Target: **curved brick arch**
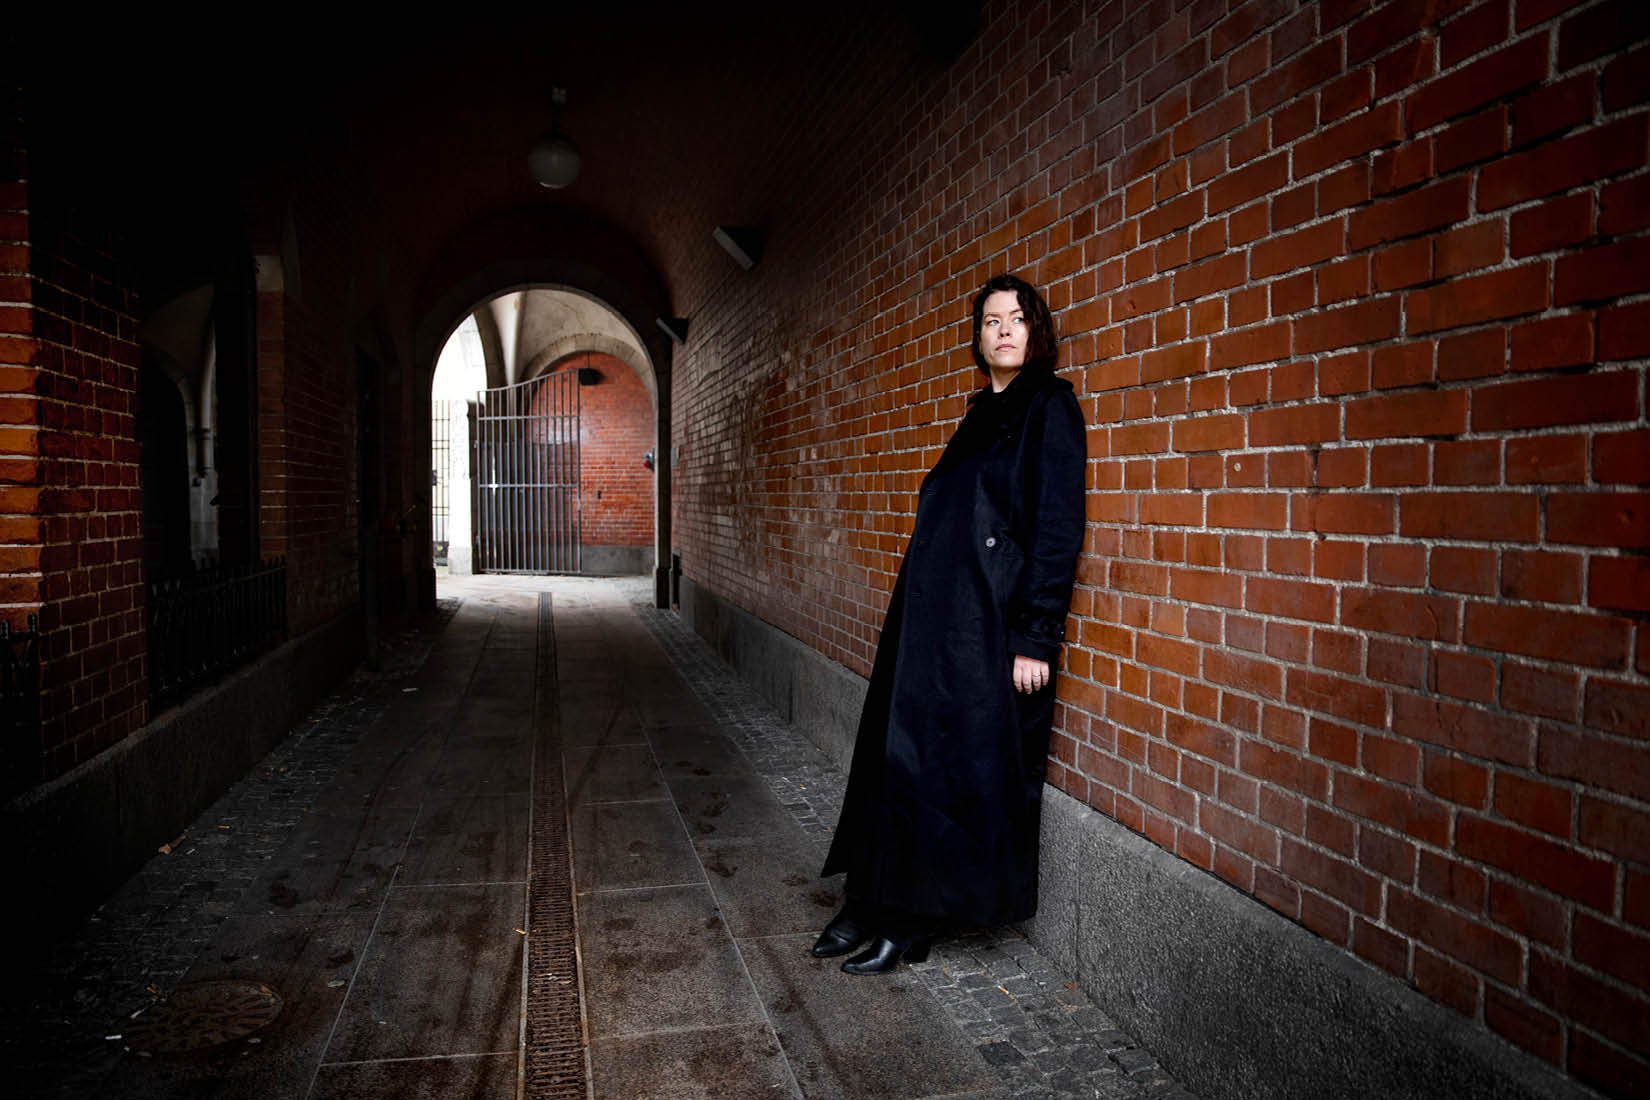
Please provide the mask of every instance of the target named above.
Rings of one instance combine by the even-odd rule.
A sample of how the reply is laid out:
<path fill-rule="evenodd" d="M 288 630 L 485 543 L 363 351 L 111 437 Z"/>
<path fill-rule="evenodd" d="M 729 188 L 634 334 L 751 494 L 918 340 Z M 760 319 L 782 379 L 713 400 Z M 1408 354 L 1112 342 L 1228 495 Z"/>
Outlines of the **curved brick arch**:
<path fill-rule="evenodd" d="M 413 329 L 413 369 L 420 392 L 427 392 L 440 349 L 461 321 L 483 303 L 511 290 L 551 287 L 575 292 L 602 302 L 627 325 L 646 354 L 646 370 L 637 370 L 648 390 L 653 410 L 653 527 L 656 603 L 668 607 L 668 575 L 672 541 L 671 472 L 671 386 L 672 342 L 657 325 L 658 317 L 672 315 L 663 278 L 627 236 L 597 221 L 560 210 L 537 208 L 510 212 L 472 224 L 450 238 L 428 268 L 416 301 Z M 546 364 L 534 362 L 527 373 L 541 372 Z"/>

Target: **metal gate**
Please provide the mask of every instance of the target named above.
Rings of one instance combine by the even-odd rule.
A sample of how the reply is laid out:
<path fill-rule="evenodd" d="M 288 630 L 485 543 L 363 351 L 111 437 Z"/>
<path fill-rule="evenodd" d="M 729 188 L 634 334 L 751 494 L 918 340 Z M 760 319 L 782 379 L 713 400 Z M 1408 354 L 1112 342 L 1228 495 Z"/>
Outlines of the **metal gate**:
<path fill-rule="evenodd" d="M 473 466 L 476 571 L 545 574 L 580 571 L 580 425 L 578 371 L 568 369 L 512 386 L 480 392 L 474 421 Z"/>

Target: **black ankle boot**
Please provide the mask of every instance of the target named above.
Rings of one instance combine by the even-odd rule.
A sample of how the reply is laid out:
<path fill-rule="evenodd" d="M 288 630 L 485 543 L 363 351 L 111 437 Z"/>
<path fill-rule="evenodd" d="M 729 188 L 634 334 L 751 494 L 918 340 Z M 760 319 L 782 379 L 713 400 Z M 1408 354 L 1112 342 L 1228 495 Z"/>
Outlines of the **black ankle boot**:
<path fill-rule="evenodd" d="M 919 963 L 927 959 L 932 941 L 931 935 L 919 934 L 903 942 L 885 935 L 878 938 L 864 951 L 843 963 L 841 969 L 846 973 L 857 975 L 881 974 L 894 970 L 902 958 L 911 963 Z"/>
<path fill-rule="evenodd" d="M 864 920 L 860 907 L 850 900 L 825 928 L 811 949 L 813 956 L 823 958 L 837 957 L 851 952 L 872 935 L 872 930 L 868 921 Z"/>

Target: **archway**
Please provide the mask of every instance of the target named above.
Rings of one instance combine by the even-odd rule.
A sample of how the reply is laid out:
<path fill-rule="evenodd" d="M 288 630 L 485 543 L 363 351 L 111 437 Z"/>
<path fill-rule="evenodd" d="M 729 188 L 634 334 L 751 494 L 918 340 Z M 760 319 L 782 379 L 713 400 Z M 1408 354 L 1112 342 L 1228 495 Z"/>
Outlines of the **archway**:
<path fill-rule="evenodd" d="M 645 389 L 651 409 L 652 567 L 658 606 L 667 606 L 669 598 L 670 524 L 670 368 L 673 339 L 659 321 L 670 316 L 662 280 L 629 240 L 609 228 L 556 210 L 541 209 L 515 212 L 471 227 L 444 248 L 425 284 L 414 341 L 414 360 L 433 373 L 449 340 L 470 318 L 475 320 L 474 346 L 489 382 L 528 381 L 553 373 L 572 356 L 606 354 L 626 366 Z M 490 303 L 542 292 L 558 294 L 563 323 L 536 334 L 532 323 L 516 332 L 512 354 L 505 354 L 505 330 Z M 427 573 L 433 593 L 434 561 Z"/>

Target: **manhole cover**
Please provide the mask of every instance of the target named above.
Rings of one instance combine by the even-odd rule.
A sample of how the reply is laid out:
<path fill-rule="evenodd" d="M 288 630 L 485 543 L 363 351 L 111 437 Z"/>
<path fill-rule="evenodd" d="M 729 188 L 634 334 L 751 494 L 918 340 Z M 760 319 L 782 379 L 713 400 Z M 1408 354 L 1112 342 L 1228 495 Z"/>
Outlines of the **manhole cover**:
<path fill-rule="evenodd" d="M 173 1053 L 200 1049 L 247 1036 L 271 1023 L 282 1010 L 283 1000 L 272 988 L 264 984 L 240 979 L 196 982 L 179 988 L 164 1000 L 143 1011 L 124 1031 L 124 1042 L 132 1049 L 164 1053 Z"/>

